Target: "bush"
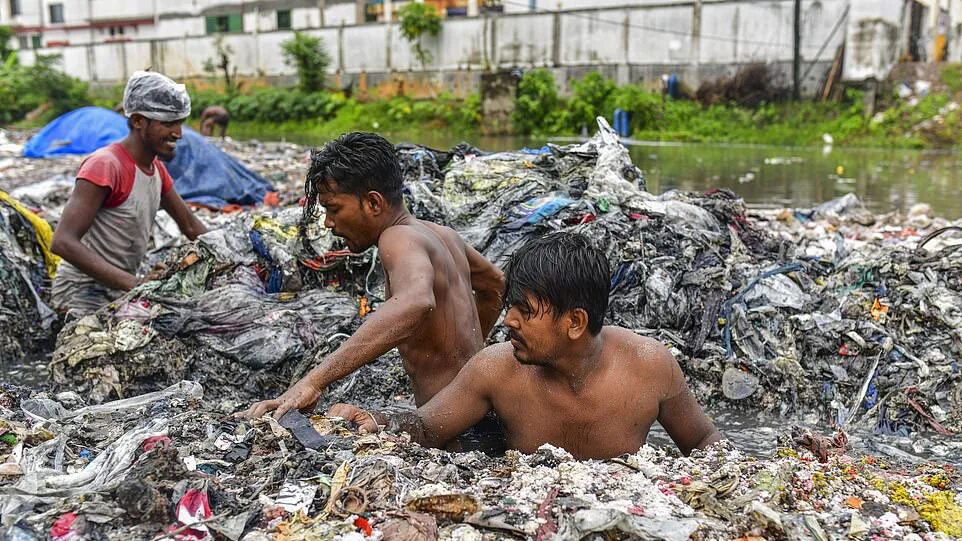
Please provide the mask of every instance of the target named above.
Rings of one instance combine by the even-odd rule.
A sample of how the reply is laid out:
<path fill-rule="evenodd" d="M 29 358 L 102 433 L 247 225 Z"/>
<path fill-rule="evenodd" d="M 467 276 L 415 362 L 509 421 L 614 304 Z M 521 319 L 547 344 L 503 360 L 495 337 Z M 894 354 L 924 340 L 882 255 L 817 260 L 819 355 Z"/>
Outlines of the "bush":
<path fill-rule="evenodd" d="M 515 131 L 522 135 L 555 133 L 558 128 L 563 103 L 559 96 L 553 75 L 547 69 L 536 69 L 526 72 L 520 79 L 517 87 L 516 106 L 512 118 Z"/>
<path fill-rule="evenodd" d="M 212 105 L 221 105 L 227 109 L 233 120 L 263 122 L 282 122 L 294 120 L 311 120 L 322 121 L 332 119 L 346 100 L 342 95 L 323 92 L 302 92 L 294 89 L 274 88 L 262 88 L 243 94 L 224 94 L 213 91 L 202 91 L 192 90 L 191 95 L 193 116 L 198 117 L 205 107 Z"/>
<path fill-rule="evenodd" d="M 0 123 L 7 124 L 21 120 L 30 112 L 43 105 L 49 106 L 45 118 L 52 118 L 76 108 L 91 104 L 87 84 L 67 75 L 55 68 L 61 59 L 57 56 L 49 56 L 37 55 L 34 66 L 25 66 L 18 63 L 16 53 L 8 55 L 6 60 L 0 67 Z"/>
<path fill-rule="evenodd" d="M 296 68 L 298 74 L 299 86 L 302 92 L 316 92 L 324 89 L 326 73 L 332 59 L 324 46 L 322 38 L 310 36 L 296 31 L 293 38 L 281 43 L 285 64 Z"/>
<path fill-rule="evenodd" d="M 608 97 L 608 104 L 605 110 L 613 113 L 615 109 L 622 109 L 629 113 L 631 131 L 649 130 L 656 129 L 663 114 L 661 110 L 663 103 L 659 95 L 644 90 L 638 86 L 629 85 L 616 88 Z"/>
<path fill-rule="evenodd" d="M 722 77 L 714 81 L 705 81 L 696 92 L 696 99 L 704 105 L 712 105 L 724 103 L 732 103 L 744 107 L 753 108 L 765 103 L 772 103 L 784 101 L 790 96 L 790 90 L 775 84 L 771 72 L 765 64 L 752 64 L 740 70 L 732 78 Z"/>
<path fill-rule="evenodd" d="M 596 118 L 601 115 L 611 119 L 613 115 L 613 108 L 609 109 L 609 99 L 616 89 L 615 83 L 605 78 L 599 72 L 590 72 L 583 79 L 571 81 L 572 96 L 565 111 L 566 127 L 573 131 L 578 132 L 585 129 L 592 133 L 596 128 Z"/>

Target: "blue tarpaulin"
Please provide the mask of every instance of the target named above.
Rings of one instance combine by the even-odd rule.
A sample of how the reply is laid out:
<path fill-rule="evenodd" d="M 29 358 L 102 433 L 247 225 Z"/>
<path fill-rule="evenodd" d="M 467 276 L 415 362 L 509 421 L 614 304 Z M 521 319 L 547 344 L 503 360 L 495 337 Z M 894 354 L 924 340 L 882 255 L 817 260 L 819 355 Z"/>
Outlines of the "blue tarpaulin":
<path fill-rule="evenodd" d="M 227 204 L 252 205 L 260 204 L 272 187 L 266 180 L 249 169 L 190 128 L 184 127 L 182 140 L 178 141 L 175 158 L 166 164 L 178 192 L 185 200 L 219 209 Z M 65 114 L 52 121 L 26 143 L 23 156 L 34 158 L 41 158 L 67 154 L 88 154 L 126 136 L 128 132 L 127 119 L 118 113 L 99 107 L 85 107 Z"/>
<path fill-rule="evenodd" d="M 110 110 L 98 107 L 84 107 L 62 115 L 49 123 L 24 145 L 23 156 L 31 158 L 43 158 L 68 154 L 88 154 L 126 136 L 128 132 L 127 122 L 125 117 Z"/>
<path fill-rule="evenodd" d="M 266 194 L 274 189 L 267 181 L 216 146 L 194 130 L 184 127 L 182 139 L 178 141 L 175 158 L 166 164 L 175 184 L 176 190 L 186 200 L 216 208 L 220 208 L 228 204 L 247 205 L 256 205 L 262 203 Z"/>

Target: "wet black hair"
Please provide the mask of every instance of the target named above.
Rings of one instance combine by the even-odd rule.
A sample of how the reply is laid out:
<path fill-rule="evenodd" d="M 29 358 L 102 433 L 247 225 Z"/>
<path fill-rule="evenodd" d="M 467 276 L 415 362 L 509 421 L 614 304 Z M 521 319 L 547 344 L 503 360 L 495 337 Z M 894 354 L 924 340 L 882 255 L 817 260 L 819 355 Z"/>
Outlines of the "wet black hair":
<path fill-rule="evenodd" d="M 518 307 L 527 314 L 541 313 L 545 309 L 551 310 L 556 317 L 576 308 L 583 308 L 588 316 L 588 329 L 593 336 L 601 332 L 608 303 L 610 284 L 610 269 L 605 253 L 593 246 L 585 235 L 566 232 L 555 232 L 530 241 L 516 251 L 511 258 L 506 271 L 506 284 L 505 305 Z M 538 306 L 530 306 L 526 294 L 532 295 L 538 302 Z"/>
<path fill-rule="evenodd" d="M 397 204 L 403 201 L 402 191 L 403 181 L 394 145 L 380 135 L 362 132 L 345 133 L 325 145 L 320 149 L 311 151 L 311 162 L 306 179 L 305 190 L 307 198 L 305 214 L 316 213 L 319 193 L 327 188 L 329 182 L 334 181 L 339 192 L 353 194 L 360 198 L 370 191 L 380 192 L 390 204 Z"/>

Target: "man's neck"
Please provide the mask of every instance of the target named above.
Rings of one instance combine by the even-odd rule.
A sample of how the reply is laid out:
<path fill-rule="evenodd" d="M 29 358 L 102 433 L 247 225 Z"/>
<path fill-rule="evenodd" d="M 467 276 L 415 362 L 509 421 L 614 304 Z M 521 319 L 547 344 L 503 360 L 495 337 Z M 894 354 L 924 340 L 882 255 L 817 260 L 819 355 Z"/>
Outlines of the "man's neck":
<path fill-rule="evenodd" d="M 126 149 L 137 164 L 146 170 L 150 168 L 156 155 L 148 150 L 144 145 L 142 141 L 136 133 L 131 132 L 120 142 Z"/>
<path fill-rule="evenodd" d="M 584 340 L 576 342 L 568 348 L 564 356 L 557 359 L 549 366 L 545 368 L 546 375 L 562 384 L 573 392 L 578 393 L 584 388 L 593 372 L 600 366 L 602 361 L 601 354 L 603 347 L 602 333 L 595 336 L 588 335 Z"/>
<path fill-rule="evenodd" d="M 398 225 L 404 225 L 412 223 L 415 219 L 414 216 L 409 213 L 402 202 L 394 211 L 387 215 L 384 229 Z"/>

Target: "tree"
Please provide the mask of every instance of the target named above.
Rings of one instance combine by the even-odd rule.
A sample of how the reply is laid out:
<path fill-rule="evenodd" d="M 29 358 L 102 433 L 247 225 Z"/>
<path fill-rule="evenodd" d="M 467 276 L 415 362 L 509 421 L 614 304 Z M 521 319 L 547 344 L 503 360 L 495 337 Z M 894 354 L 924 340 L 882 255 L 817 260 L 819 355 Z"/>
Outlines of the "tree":
<path fill-rule="evenodd" d="M 284 58 L 286 64 L 297 69 L 300 90 L 307 92 L 315 92 L 325 89 L 325 76 L 327 69 L 331 62 L 331 58 L 324 45 L 322 38 L 310 36 L 296 31 L 294 37 L 281 43 Z"/>
<path fill-rule="evenodd" d="M 0 62 L 4 62 L 7 58 L 10 55 L 14 52 L 9 43 L 13 36 L 13 32 L 9 26 L 0 25 Z"/>
<path fill-rule="evenodd" d="M 433 37 L 439 35 L 441 28 L 441 18 L 436 11 L 433 5 L 417 2 L 410 2 L 399 8 L 398 13 L 401 33 L 405 40 L 411 43 L 413 51 L 424 69 L 427 63 L 431 62 L 432 58 L 431 54 L 422 48 L 422 37 L 427 34 Z"/>
<path fill-rule="evenodd" d="M 214 59 L 208 58 L 204 63 L 204 70 L 213 75 L 218 69 L 222 70 L 226 88 L 226 92 L 231 93 L 235 92 L 238 88 L 236 82 L 236 78 L 237 68 L 235 64 L 231 70 L 231 57 L 234 52 L 232 47 L 228 44 L 224 42 L 223 36 L 218 35 L 215 40 L 215 47 L 218 60 L 216 65 Z"/>

